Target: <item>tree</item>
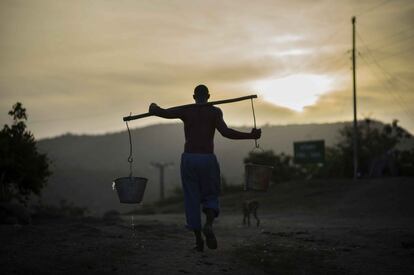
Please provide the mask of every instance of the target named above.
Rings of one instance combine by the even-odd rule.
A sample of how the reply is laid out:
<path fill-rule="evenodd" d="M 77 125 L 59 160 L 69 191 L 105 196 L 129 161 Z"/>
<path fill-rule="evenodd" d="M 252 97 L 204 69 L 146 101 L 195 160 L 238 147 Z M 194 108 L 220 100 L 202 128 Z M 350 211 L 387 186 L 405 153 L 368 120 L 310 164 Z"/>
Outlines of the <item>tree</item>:
<path fill-rule="evenodd" d="M 21 103 L 17 102 L 8 113 L 12 117 L 13 121 L 11 126 L 6 124 L 0 132 L 0 201 L 8 201 L 15 199 L 22 203 L 26 204 L 31 194 L 40 195 L 42 188 L 46 185 L 47 179 L 51 174 L 49 167 L 49 161 L 46 155 L 38 152 L 35 139 L 32 133 L 26 129 L 27 114 Z"/>
<path fill-rule="evenodd" d="M 408 153 L 403 153 L 398 150 L 398 145 L 404 138 L 411 138 L 410 134 L 398 125 L 398 121 L 396 120 L 389 124 L 384 124 L 368 119 L 358 122 L 357 140 L 358 138 L 358 153 L 359 173 L 366 176 L 369 175 L 373 164 L 376 160 L 383 158 L 388 155 L 392 155 L 395 161 L 399 162 L 401 158 L 399 155 L 407 159 Z M 326 161 L 326 166 L 320 172 L 320 176 L 325 177 L 353 177 L 353 128 L 349 125 L 340 130 L 341 139 L 333 148 L 327 148 Z"/>
<path fill-rule="evenodd" d="M 398 154 L 398 162 L 397 164 L 400 175 L 413 177 L 414 175 L 414 149 L 410 150 L 399 151 Z"/>

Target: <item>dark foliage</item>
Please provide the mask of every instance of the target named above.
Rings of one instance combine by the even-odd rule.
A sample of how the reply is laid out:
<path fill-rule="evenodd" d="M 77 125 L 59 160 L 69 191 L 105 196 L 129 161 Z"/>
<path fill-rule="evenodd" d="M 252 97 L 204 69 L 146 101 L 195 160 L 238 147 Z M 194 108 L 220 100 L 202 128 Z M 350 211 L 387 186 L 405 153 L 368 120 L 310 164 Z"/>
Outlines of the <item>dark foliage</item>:
<path fill-rule="evenodd" d="M 229 183 L 227 179 L 223 176 L 221 176 L 221 193 L 222 195 L 238 193 L 238 192 L 242 192 L 244 191 L 243 186 L 243 184 L 237 184 L 239 185 Z"/>
<path fill-rule="evenodd" d="M 244 164 L 250 163 L 262 165 L 267 165 L 275 167 L 272 174 L 272 181 L 275 183 L 286 181 L 294 178 L 299 175 L 299 171 L 292 163 L 292 157 L 283 153 L 279 154 L 275 154 L 271 149 L 267 151 L 256 151 L 250 152 L 248 156 L 244 160 Z"/>
<path fill-rule="evenodd" d="M 399 173 L 404 176 L 408 176 L 413 177 L 414 175 L 414 149 L 410 149 L 412 150 L 398 151 L 397 158 L 398 159 L 397 166 Z"/>
<path fill-rule="evenodd" d="M 13 107 L 9 114 L 12 118 L 13 122 L 11 126 L 6 124 L 0 132 L 0 201 L 8 201 L 15 199 L 23 203 L 27 202 L 31 194 L 40 195 L 42 189 L 45 185 L 47 180 L 51 173 L 49 169 L 49 160 L 45 154 L 40 154 L 36 147 L 36 142 L 32 133 L 26 129 L 26 123 L 27 117 L 26 110 L 19 101 Z"/>
<path fill-rule="evenodd" d="M 409 133 L 398 125 L 398 121 L 396 120 L 389 124 L 383 124 L 367 119 L 358 123 L 357 137 L 359 172 L 360 176 L 371 176 L 375 163 L 381 160 L 387 162 L 392 163 L 397 168 L 399 175 L 408 175 L 410 166 L 412 169 L 414 163 L 413 152 L 399 150 L 397 145 L 405 138 L 412 138 Z M 340 130 L 341 139 L 334 147 L 326 149 L 326 162 L 324 167 L 317 172 L 319 177 L 353 177 L 353 126 L 346 126 Z"/>
<path fill-rule="evenodd" d="M 414 149 L 408 150 L 403 150 L 398 147 L 405 139 L 412 138 L 409 132 L 400 127 L 397 120 L 389 124 L 384 124 L 380 122 L 367 119 L 358 123 L 358 130 L 357 134 L 358 142 L 358 151 L 359 173 L 361 177 L 370 177 L 390 175 L 401 176 L 414 176 Z M 299 166 L 293 165 L 293 161 L 292 157 L 284 154 L 276 154 L 272 151 L 252 152 L 244 159 L 244 163 L 251 163 L 274 166 L 273 178 L 273 182 L 280 182 L 292 179 L 307 178 L 353 178 L 353 128 L 351 124 L 339 130 L 340 139 L 336 145 L 325 148 L 325 164 L 303 164 Z"/>

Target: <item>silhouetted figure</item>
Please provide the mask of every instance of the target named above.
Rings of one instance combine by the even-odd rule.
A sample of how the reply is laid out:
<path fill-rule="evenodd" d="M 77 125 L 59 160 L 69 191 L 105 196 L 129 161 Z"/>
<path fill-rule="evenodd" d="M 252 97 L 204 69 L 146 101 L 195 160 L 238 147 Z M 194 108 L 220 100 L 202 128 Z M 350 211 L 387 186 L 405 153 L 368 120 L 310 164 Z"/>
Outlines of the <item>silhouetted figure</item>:
<path fill-rule="evenodd" d="M 211 249 L 217 249 L 217 242 L 212 227 L 214 220 L 219 214 L 219 202 L 218 198 L 220 191 L 220 169 L 214 151 L 214 136 L 216 128 L 224 137 L 232 139 L 259 139 L 261 135 L 261 129 L 254 129 L 249 133 L 242 132 L 229 128 L 224 121 L 222 112 L 219 108 L 209 105 L 201 105 L 207 102 L 210 96 L 208 89 L 205 85 L 200 85 L 195 88 L 193 97 L 197 105 L 184 108 L 176 108 L 164 109 L 153 103 L 149 106 L 149 112 L 157 116 L 170 119 L 178 118 L 184 122 L 185 140 L 184 152 L 181 157 L 181 176 L 184 193 L 184 197 L 187 228 L 194 231 L 196 239 L 196 249 L 203 252 L 204 246 L 204 242 L 201 232 L 202 231 L 206 239 L 207 246 Z M 201 220 L 200 205 L 202 205 L 202 209 L 206 216 L 206 223 L 202 229 Z"/>
<path fill-rule="evenodd" d="M 256 226 L 258 227 L 260 224 L 260 220 L 257 215 L 257 211 L 259 207 L 259 202 L 256 200 L 245 200 L 243 203 L 243 224 L 246 225 L 246 221 L 247 221 L 247 225 L 250 226 L 250 214 L 253 214 L 253 216 L 256 220 Z"/>

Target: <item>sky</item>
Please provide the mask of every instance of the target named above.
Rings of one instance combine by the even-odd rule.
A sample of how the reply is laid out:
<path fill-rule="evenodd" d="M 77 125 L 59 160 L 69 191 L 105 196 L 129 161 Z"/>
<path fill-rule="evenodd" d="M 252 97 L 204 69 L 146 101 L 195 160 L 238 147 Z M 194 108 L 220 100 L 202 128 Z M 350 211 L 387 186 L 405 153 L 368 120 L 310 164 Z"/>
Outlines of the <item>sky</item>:
<path fill-rule="evenodd" d="M 28 127 L 38 139 L 67 133 L 84 134 L 97 134 L 125 130 L 123 115 L 146 113 L 151 102 L 167 107 L 191 103 L 194 87 L 200 83 L 209 86 L 211 101 L 256 94 L 255 107 L 258 124 L 277 125 L 352 121 L 352 30 L 351 17 L 356 15 L 356 66 L 358 118 L 370 118 L 390 122 L 397 118 L 403 127 L 414 133 L 414 59 L 414 0 L 343 0 L 244 1 L 172 0 L 129 1 L 89 0 L 76 1 L 40 0 L 33 1 L 0 0 L 0 124 L 11 123 L 7 112 L 16 101 L 22 102 L 28 113 Z M 245 101 L 221 106 L 227 124 L 235 126 L 253 126 L 250 102 Z M 130 127 L 141 127 L 156 123 L 175 122 L 152 117 L 131 122 Z"/>

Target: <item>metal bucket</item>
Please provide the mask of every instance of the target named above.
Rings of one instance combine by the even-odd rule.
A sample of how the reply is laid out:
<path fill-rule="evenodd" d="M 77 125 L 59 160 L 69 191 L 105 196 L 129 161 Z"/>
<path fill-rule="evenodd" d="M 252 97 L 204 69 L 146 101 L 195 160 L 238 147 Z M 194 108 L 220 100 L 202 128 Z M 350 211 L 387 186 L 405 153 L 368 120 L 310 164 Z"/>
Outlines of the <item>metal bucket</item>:
<path fill-rule="evenodd" d="M 113 183 L 113 188 L 116 189 L 119 199 L 121 203 L 141 203 L 145 190 L 148 179 L 141 177 L 122 177 L 114 180 Z"/>
<path fill-rule="evenodd" d="M 245 189 L 246 191 L 250 190 L 255 191 L 267 191 L 271 181 L 273 168 L 272 166 L 253 164 L 246 164 L 245 167 Z"/>

